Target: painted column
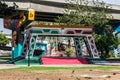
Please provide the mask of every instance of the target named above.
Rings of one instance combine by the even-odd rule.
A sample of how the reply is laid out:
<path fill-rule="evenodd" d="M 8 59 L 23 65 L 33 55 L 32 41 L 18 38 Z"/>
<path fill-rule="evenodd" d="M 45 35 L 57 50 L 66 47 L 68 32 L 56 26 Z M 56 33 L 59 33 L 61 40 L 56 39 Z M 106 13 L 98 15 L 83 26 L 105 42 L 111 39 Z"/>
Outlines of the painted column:
<path fill-rule="evenodd" d="M 87 36 L 87 40 L 89 44 L 91 52 L 93 56 L 93 58 L 99 58 L 99 56 L 95 43 L 93 38 L 92 35 L 91 36 Z"/>
<path fill-rule="evenodd" d="M 20 33 L 25 30 L 22 30 L 24 29 L 18 28 L 12 31 L 12 59 L 17 58 L 22 55 L 21 54 L 24 38 L 24 34 Z"/>
<path fill-rule="evenodd" d="M 21 55 L 22 57 L 26 57 L 27 53 L 29 52 L 29 48 L 30 42 L 31 34 L 30 30 L 29 30 L 25 32 L 25 38 L 23 43 L 23 47 Z"/>
<path fill-rule="evenodd" d="M 79 37 L 75 37 L 74 40 L 75 47 L 76 51 L 76 56 L 78 57 L 82 57 L 82 53 L 81 42 Z"/>

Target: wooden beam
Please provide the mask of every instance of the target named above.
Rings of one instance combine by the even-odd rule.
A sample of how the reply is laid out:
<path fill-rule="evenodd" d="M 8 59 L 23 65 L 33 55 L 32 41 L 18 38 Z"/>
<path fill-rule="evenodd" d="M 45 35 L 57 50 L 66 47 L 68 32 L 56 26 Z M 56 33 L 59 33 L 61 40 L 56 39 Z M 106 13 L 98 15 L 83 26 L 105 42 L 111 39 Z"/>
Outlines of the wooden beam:
<path fill-rule="evenodd" d="M 62 29 L 67 28 L 88 28 L 92 29 L 94 27 L 90 26 L 64 26 L 52 25 L 32 25 L 28 28 L 64 28 Z"/>

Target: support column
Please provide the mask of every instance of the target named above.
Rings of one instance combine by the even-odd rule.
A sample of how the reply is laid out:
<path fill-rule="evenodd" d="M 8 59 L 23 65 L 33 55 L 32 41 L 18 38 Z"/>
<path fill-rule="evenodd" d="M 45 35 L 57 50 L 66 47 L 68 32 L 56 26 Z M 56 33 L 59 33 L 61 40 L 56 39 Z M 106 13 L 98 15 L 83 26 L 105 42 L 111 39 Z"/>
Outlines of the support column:
<path fill-rule="evenodd" d="M 91 36 L 87 36 L 87 40 L 89 44 L 92 55 L 93 58 L 99 58 L 99 56 L 95 43 L 93 38 L 92 35 Z"/>
<path fill-rule="evenodd" d="M 12 59 L 13 59 L 17 58 L 21 56 L 22 48 L 23 47 L 24 35 L 20 32 L 25 31 L 23 29 L 19 28 L 15 29 L 12 31 Z"/>
<path fill-rule="evenodd" d="M 29 50 L 30 57 L 33 57 L 34 55 L 34 50 L 36 45 L 36 41 L 37 35 L 33 35 L 33 37 L 31 34 L 30 44 L 29 42 L 30 48 L 30 52 Z"/>
<path fill-rule="evenodd" d="M 82 57 L 82 53 L 81 42 L 79 37 L 75 37 L 74 40 L 75 48 L 76 52 L 76 56 L 79 58 L 80 57 Z"/>
<path fill-rule="evenodd" d="M 29 52 L 29 48 L 30 42 L 31 34 L 30 30 L 29 30 L 25 32 L 25 38 L 23 43 L 23 47 L 21 55 L 22 57 L 26 57 L 27 53 Z"/>

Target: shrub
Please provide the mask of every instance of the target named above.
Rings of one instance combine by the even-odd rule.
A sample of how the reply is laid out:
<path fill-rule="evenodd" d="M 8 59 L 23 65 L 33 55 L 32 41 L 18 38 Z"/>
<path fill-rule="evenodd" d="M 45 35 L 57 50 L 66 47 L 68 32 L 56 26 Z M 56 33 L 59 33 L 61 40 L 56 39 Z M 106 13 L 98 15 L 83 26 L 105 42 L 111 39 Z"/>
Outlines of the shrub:
<path fill-rule="evenodd" d="M 69 57 L 72 55 L 73 51 L 73 49 L 71 48 L 67 48 L 65 51 L 65 52 L 68 58 Z"/>

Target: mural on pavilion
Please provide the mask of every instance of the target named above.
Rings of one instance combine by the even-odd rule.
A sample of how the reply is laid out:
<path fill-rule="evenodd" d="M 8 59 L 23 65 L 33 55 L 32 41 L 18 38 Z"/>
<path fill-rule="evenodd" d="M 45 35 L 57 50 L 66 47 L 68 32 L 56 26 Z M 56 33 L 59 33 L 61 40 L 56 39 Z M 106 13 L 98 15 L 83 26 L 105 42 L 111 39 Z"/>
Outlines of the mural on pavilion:
<path fill-rule="evenodd" d="M 12 30 L 16 28 L 19 28 L 20 26 L 20 20 L 18 19 L 4 19 L 4 28 L 11 29 Z"/>
<path fill-rule="evenodd" d="M 99 56 L 91 34 L 91 30 L 92 29 L 88 28 L 89 29 L 85 28 L 80 29 L 76 28 L 77 29 L 69 28 L 64 28 L 64 30 L 60 28 L 49 28 L 51 27 L 47 28 L 46 26 L 46 30 L 43 26 L 43 28 L 34 28 L 28 29 L 26 33 L 26 37 L 23 44 L 23 49 L 21 55 L 21 56 L 25 56 L 27 59 L 28 56 L 25 55 L 28 55 L 29 53 L 30 57 L 43 57 L 47 56 L 52 57 L 90 57 L 99 58 Z"/>

